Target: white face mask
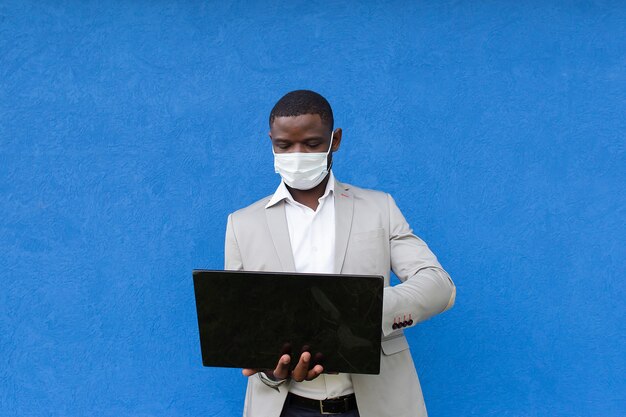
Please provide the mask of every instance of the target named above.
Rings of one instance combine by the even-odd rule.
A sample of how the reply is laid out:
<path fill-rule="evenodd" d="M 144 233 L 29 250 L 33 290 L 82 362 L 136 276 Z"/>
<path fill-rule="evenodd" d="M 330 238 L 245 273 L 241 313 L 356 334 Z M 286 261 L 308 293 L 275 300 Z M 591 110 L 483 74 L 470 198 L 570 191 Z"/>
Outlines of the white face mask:
<path fill-rule="evenodd" d="M 283 180 L 289 187 L 301 190 L 308 190 L 320 184 L 329 172 L 327 161 L 328 155 L 332 147 L 334 132 L 331 135 L 330 145 L 327 152 L 319 153 L 275 153 L 272 148 L 274 155 L 274 162 L 275 172 L 279 174 Z"/>

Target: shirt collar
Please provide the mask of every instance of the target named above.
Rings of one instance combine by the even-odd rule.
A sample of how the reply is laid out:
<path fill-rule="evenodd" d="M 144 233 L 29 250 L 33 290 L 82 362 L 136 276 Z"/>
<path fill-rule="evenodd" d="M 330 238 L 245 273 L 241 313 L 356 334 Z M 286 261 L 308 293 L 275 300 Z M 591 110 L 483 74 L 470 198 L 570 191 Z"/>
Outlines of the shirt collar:
<path fill-rule="evenodd" d="M 293 203 L 296 203 L 286 186 L 283 180 L 281 182 L 273 195 L 264 208 L 268 208 L 274 205 L 283 200 L 287 200 Z M 326 198 L 331 192 L 334 193 L 335 191 L 335 178 L 332 169 L 329 173 L 329 179 L 325 191 L 320 200 Z"/>

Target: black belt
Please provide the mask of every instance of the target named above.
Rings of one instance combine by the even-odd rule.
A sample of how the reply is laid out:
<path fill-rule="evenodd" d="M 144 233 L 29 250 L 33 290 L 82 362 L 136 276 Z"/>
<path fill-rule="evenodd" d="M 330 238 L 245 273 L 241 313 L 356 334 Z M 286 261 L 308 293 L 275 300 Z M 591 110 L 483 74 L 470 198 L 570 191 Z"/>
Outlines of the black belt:
<path fill-rule="evenodd" d="M 357 406 L 355 394 L 350 394 L 345 396 L 322 400 L 316 400 L 303 397 L 290 393 L 289 393 L 286 401 L 288 405 L 294 405 L 318 411 L 322 414 L 338 414 L 345 413 L 349 411 L 357 409 Z"/>

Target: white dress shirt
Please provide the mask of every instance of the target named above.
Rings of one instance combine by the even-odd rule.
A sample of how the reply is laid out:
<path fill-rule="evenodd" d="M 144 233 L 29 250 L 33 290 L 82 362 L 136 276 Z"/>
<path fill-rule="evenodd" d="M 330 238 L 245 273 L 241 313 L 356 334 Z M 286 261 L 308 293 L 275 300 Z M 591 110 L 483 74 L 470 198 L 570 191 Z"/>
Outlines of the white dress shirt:
<path fill-rule="evenodd" d="M 282 181 L 267 205 L 269 207 L 284 199 L 286 216 L 296 272 L 303 273 L 334 273 L 335 237 L 334 176 L 331 170 L 329 174 L 329 180 L 323 196 L 319 200 L 319 205 L 315 211 L 308 207 L 295 201 Z M 335 375 L 323 374 L 311 381 L 290 381 L 289 392 L 305 397 L 318 400 L 346 395 L 354 392 L 350 374 L 340 374 Z"/>

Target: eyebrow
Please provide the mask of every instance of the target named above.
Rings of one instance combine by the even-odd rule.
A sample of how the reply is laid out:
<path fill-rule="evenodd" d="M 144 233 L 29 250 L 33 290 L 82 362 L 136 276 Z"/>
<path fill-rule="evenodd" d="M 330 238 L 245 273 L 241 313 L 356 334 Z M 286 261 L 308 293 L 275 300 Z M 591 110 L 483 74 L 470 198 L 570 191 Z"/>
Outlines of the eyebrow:
<path fill-rule="evenodd" d="M 326 138 L 319 136 L 315 136 L 311 137 L 308 137 L 304 139 L 304 141 L 319 140 L 323 141 Z M 273 141 L 277 142 L 281 141 L 285 142 L 289 142 L 293 141 L 291 139 L 281 138 L 274 138 Z"/>

